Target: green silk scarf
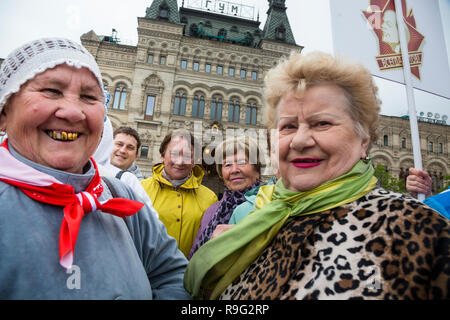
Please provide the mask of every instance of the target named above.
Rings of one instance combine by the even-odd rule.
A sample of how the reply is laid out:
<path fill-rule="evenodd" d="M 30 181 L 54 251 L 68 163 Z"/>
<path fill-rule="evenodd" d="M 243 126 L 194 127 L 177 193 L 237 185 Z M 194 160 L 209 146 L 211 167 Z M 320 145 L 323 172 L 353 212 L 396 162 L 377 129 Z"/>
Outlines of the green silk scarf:
<path fill-rule="evenodd" d="M 339 177 L 325 183 L 311 190 L 303 192 L 296 192 L 287 190 L 281 178 L 271 190 L 265 189 L 269 196 L 266 204 L 250 213 L 247 217 L 230 229 L 204 244 L 193 256 L 186 270 L 184 281 L 184 285 L 187 291 L 196 299 L 216 299 L 261 253 L 270 243 L 284 224 L 292 217 L 312 214 L 325 211 L 353 201 L 367 194 L 375 187 L 377 180 L 374 176 L 374 170 L 372 164 L 360 160 L 350 171 Z"/>

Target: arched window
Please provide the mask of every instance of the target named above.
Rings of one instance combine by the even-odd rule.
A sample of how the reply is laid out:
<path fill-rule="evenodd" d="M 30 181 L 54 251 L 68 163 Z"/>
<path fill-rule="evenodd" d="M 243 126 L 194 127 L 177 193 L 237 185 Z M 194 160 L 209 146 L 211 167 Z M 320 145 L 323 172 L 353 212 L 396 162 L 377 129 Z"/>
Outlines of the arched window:
<path fill-rule="evenodd" d="M 257 113 L 257 106 L 256 101 L 252 100 L 251 100 L 247 103 L 246 114 L 246 124 L 256 125 Z"/>
<path fill-rule="evenodd" d="M 196 93 L 194 96 L 192 106 L 192 117 L 195 118 L 203 118 L 204 112 L 205 100 L 204 95 L 203 95 L 200 93 Z"/>
<path fill-rule="evenodd" d="M 218 34 L 219 38 L 226 38 L 227 33 L 226 29 L 223 28 L 219 30 Z"/>
<path fill-rule="evenodd" d="M 115 90 L 113 106 L 113 109 L 125 110 L 125 105 L 127 97 L 127 89 L 125 85 L 121 84 L 119 84 L 116 88 Z"/>
<path fill-rule="evenodd" d="M 159 11 L 159 18 L 164 20 L 168 20 L 169 16 L 169 8 L 165 2 L 160 6 Z"/>
<path fill-rule="evenodd" d="M 152 53 L 149 53 L 147 57 L 147 63 L 149 64 L 153 64 L 154 57 Z"/>
<path fill-rule="evenodd" d="M 142 159 L 146 159 L 148 158 L 149 148 L 148 146 L 143 146 L 141 147 L 140 158 Z"/>
<path fill-rule="evenodd" d="M 388 137 L 389 136 L 385 135 L 383 137 L 383 144 L 384 146 L 388 146 L 389 145 L 388 142 Z"/>
<path fill-rule="evenodd" d="M 211 106 L 210 119 L 213 120 L 218 120 L 220 121 L 222 117 L 222 111 L 223 101 L 221 96 L 216 95 L 212 97 Z"/>
<path fill-rule="evenodd" d="M 178 90 L 176 93 L 174 103 L 174 110 L 173 114 L 176 115 L 180 115 L 184 116 L 185 115 L 187 99 L 187 93 L 182 90 Z"/>
<path fill-rule="evenodd" d="M 232 98 L 232 99 L 230 102 L 228 112 L 228 121 L 237 123 L 239 122 L 240 112 L 240 103 L 238 99 L 236 98 Z"/>
<path fill-rule="evenodd" d="M 443 153 L 443 145 L 444 144 L 440 143 L 438 145 L 438 151 L 439 153 Z"/>
<path fill-rule="evenodd" d="M 156 96 L 152 95 L 148 95 L 147 98 L 145 113 L 145 119 L 153 119 L 154 112 L 156 99 Z"/>
<path fill-rule="evenodd" d="M 429 142 L 428 145 L 428 150 L 429 152 L 433 152 L 433 142 Z"/>
<path fill-rule="evenodd" d="M 284 26 L 282 24 L 275 29 L 275 39 L 278 40 L 284 41 L 286 38 L 286 30 Z"/>
<path fill-rule="evenodd" d="M 197 37 L 199 33 L 199 29 L 196 23 L 190 25 L 190 35 L 196 37 Z"/>
<path fill-rule="evenodd" d="M 401 146 L 404 150 L 406 147 L 406 138 L 402 137 L 401 140 Z"/>

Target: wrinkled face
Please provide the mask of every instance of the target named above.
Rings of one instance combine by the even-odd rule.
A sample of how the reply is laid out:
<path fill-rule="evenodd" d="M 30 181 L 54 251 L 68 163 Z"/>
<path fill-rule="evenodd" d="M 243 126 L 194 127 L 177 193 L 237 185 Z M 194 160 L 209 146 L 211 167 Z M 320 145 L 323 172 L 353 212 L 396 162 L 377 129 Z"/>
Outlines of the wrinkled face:
<path fill-rule="evenodd" d="M 137 149 L 137 143 L 136 139 L 132 136 L 124 133 L 120 133 L 115 135 L 113 149 L 111 156 L 111 164 L 123 170 L 126 170 L 131 167 L 131 166 L 136 159 L 138 150 Z"/>
<path fill-rule="evenodd" d="M 102 91 L 95 76 L 86 68 L 77 69 L 64 64 L 45 71 L 23 85 L 18 93 L 11 97 L 0 118 L 0 125 L 6 129 L 10 143 L 17 152 L 26 158 L 36 163 L 52 168 L 73 173 L 81 173 L 89 158 L 95 151 L 100 140 L 103 127 L 104 108 Z"/>
<path fill-rule="evenodd" d="M 162 157 L 162 161 L 164 165 L 164 169 L 171 179 L 176 180 L 181 180 L 188 176 L 194 166 L 193 161 L 194 150 L 189 141 L 188 141 L 182 137 L 178 136 L 172 138 L 166 149 L 164 154 Z"/>
<path fill-rule="evenodd" d="M 236 154 L 227 156 L 224 160 L 222 167 L 222 175 L 224 182 L 225 186 L 229 189 L 233 191 L 242 190 L 254 184 L 259 177 L 259 173 L 255 170 L 255 166 L 249 163 L 247 158 L 244 153 L 242 154 Z"/>
<path fill-rule="evenodd" d="M 347 173 L 360 159 L 365 157 L 369 139 L 363 139 L 356 133 L 354 125 L 348 110 L 349 106 L 344 90 L 335 85 L 328 84 L 314 86 L 307 89 L 302 99 L 297 99 L 291 91 L 281 99 L 278 107 L 279 111 L 278 123 L 279 147 L 279 169 L 285 186 L 291 191 L 305 191 L 310 190 L 328 181 Z"/>

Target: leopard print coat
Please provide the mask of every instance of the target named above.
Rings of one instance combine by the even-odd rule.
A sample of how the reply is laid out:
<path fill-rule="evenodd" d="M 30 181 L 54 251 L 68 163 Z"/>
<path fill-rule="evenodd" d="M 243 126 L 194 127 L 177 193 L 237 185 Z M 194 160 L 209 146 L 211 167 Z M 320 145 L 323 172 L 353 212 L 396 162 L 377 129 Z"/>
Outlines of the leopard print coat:
<path fill-rule="evenodd" d="M 221 295 L 219 299 L 450 299 L 450 222 L 437 212 L 408 196 L 376 188 L 372 192 L 352 203 L 317 214 L 297 217 L 288 222 L 263 252 Z"/>

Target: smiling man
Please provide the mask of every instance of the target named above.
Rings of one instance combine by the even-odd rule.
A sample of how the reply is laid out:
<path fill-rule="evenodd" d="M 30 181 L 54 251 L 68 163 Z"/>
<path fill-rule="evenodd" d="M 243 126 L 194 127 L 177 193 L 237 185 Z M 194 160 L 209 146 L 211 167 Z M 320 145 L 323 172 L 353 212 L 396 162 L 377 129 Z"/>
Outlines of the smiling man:
<path fill-rule="evenodd" d="M 120 127 L 114 131 L 114 141 L 113 150 L 111 154 L 111 164 L 123 171 L 128 171 L 134 174 L 139 180 L 143 180 L 144 178 L 139 168 L 135 163 L 139 150 L 141 143 L 138 132 L 132 128 L 128 127 Z"/>

